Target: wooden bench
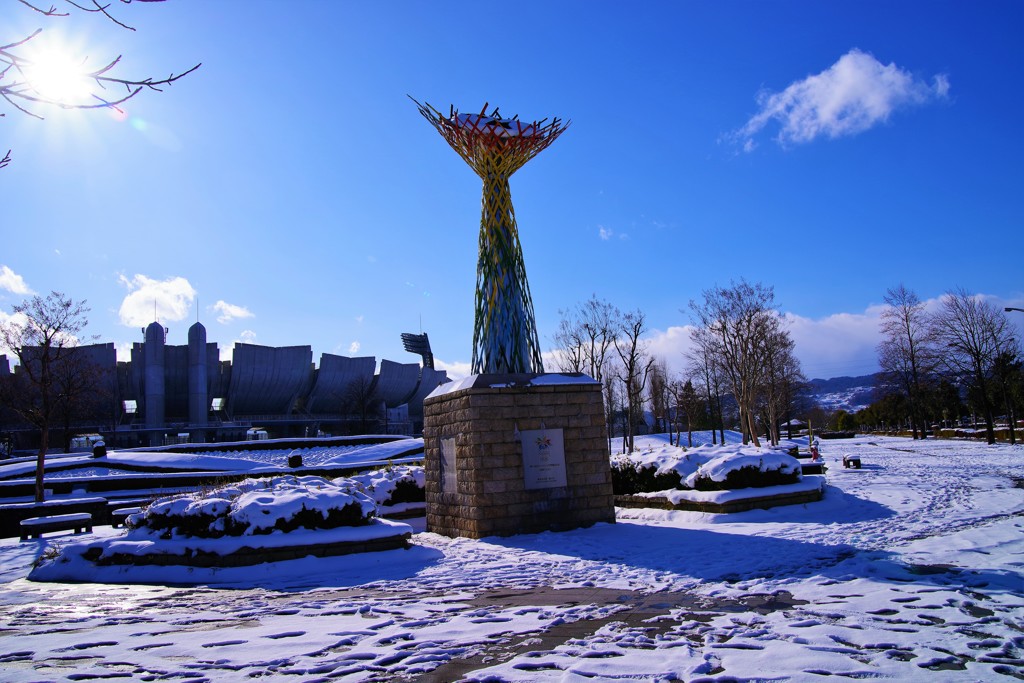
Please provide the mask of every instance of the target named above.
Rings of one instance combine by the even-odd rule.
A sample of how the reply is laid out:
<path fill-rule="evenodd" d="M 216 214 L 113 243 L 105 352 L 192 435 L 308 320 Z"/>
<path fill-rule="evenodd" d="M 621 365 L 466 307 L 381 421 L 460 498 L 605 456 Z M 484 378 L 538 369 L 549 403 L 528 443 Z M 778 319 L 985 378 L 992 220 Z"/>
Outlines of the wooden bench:
<path fill-rule="evenodd" d="M 66 530 L 74 530 L 75 533 L 92 532 L 92 515 L 88 513 L 72 513 L 68 514 L 29 518 L 20 521 L 21 532 L 20 537 L 22 541 L 27 540 L 34 536 L 39 539 L 46 532 Z"/>

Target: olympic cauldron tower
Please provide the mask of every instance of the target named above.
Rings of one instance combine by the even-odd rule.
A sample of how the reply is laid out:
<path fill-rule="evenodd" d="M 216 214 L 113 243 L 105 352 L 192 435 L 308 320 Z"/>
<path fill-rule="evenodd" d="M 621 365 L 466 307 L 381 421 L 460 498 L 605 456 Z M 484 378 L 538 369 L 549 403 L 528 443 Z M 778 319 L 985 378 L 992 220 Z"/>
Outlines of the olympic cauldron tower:
<path fill-rule="evenodd" d="M 437 388 L 424 401 L 424 453 L 427 530 L 445 535 L 477 538 L 575 528 L 615 520 L 601 383 L 579 373 L 544 373 L 533 310 L 509 187 L 510 176 L 554 141 L 568 126 L 558 118 L 525 123 L 516 118 L 504 119 L 485 105 L 479 114 L 461 114 L 452 107 L 447 117 L 429 105 L 417 103 L 420 112 L 484 181 L 475 303 L 472 376 Z"/>
<path fill-rule="evenodd" d="M 472 373 L 542 373 L 543 367 L 534 314 L 509 186 L 509 177 L 551 144 L 570 125 L 557 118 L 525 123 L 516 118 L 502 119 L 497 107 L 488 115 L 486 103 L 479 114 L 461 114 L 453 106 L 446 117 L 428 104 L 421 104 L 414 99 L 422 114 L 483 181 L 482 217 L 480 229 L 472 361 Z"/>

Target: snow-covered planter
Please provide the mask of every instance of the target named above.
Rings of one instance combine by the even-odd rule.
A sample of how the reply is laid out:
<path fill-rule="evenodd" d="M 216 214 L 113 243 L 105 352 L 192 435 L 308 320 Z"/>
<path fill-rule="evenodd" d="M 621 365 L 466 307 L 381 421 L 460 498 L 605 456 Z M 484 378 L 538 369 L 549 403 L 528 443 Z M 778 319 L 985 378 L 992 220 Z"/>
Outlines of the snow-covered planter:
<path fill-rule="evenodd" d="M 661 472 L 655 464 L 645 465 L 622 458 L 612 460 L 611 469 L 613 491 L 614 495 L 624 495 L 681 488 L 681 479 L 679 473 L 673 470 Z"/>
<path fill-rule="evenodd" d="M 375 502 L 351 480 L 343 479 L 329 480 L 313 476 L 284 476 L 265 479 L 251 479 L 202 492 L 181 495 L 158 500 L 141 513 L 128 517 L 129 537 L 156 536 L 163 539 L 180 538 L 218 538 L 269 534 L 275 531 L 288 532 L 300 528 L 311 529 L 331 529 L 344 526 L 367 525 L 377 512 Z"/>
<path fill-rule="evenodd" d="M 818 477 L 803 477 L 800 462 L 788 453 L 788 448 L 757 448 L 735 444 L 724 446 L 703 446 L 688 450 L 666 445 L 613 458 L 613 471 L 637 473 L 634 483 L 640 482 L 635 492 L 615 491 L 617 507 L 649 507 L 717 513 L 737 512 L 752 509 L 813 502 L 822 499 L 824 481 Z M 679 483 L 672 486 L 664 486 L 674 481 Z"/>
<path fill-rule="evenodd" d="M 616 495 L 673 490 L 725 490 L 773 486 L 798 482 L 801 477 L 800 461 L 790 455 L 786 448 L 756 447 L 739 445 L 719 446 L 703 446 L 687 450 L 667 445 L 659 448 L 612 457 L 611 462 Z"/>
<path fill-rule="evenodd" d="M 802 473 L 801 466 L 798 460 L 786 452 L 779 450 L 762 449 L 753 453 L 730 453 L 714 458 L 701 466 L 684 480 L 685 488 L 706 491 L 731 490 L 749 488 L 758 488 L 796 483 L 801 479 Z"/>
<path fill-rule="evenodd" d="M 390 466 L 385 468 L 362 473 L 348 478 L 374 499 L 380 508 L 392 507 L 405 503 L 425 503 L 425 469 L 421 466 Z"/>
<path fill-rule="evenodd" d="M 284 476 L 267 479 L 252 479 L 211 490 L 161 499 L 139 514 L 129 516 L 125 535 L 65 545 L 57 554 L 40 562 L 31 575 L 34 580 L 61 580 L 92 571 L 86 567 L 118 565 L 172 565 L 210 567 L 232 567 L 298 559 L 309 556 L 322 557 L 406 548 L 413 529 L 409 525 L 376 517 L 377 507 L 373 499 L 350 479 L 329 480 L 312 476 Z"/>

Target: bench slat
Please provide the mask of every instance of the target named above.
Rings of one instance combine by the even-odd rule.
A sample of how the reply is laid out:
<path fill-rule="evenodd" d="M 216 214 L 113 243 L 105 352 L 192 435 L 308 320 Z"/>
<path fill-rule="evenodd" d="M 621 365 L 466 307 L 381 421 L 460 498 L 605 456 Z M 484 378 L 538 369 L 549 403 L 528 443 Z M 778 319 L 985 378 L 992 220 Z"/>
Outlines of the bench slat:
<path fill-rule="evenodd" d="M 43 533 L 62 530 L 72 530 L 76 533 L 83 531 L 92 532 L 92 515 L 88 513 L 69 513 L 69 514 L 30 518 L 20 521 L 21 533 L 20 540 L 27 540 L 33 536 L 39 538 Z"/>

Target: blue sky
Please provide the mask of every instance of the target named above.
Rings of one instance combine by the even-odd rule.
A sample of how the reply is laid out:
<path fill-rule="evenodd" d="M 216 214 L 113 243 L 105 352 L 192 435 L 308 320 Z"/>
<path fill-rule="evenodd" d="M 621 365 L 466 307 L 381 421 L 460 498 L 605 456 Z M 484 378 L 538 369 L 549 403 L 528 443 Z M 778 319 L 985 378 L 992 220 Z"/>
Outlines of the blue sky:
<path fill-rule="evenodd" d="M 441 109 L 479 110 L 485 102 L 526 119 L 558 116 L 573 121 L 567 133 L 512 178 L 511 186 L 542 343 L 548 349 L 562 310 L 596 295 L 624 309 L 642 309 L 649 323 L 652 349 L 679 367 L 690 300 L 740 277 L 774 286 L 809 377 L 874 372 L 878 308 L 886 289 L 902 282 L 927 301 L 957 286 L 1024 308 L 1021 93 L 1024 76 L 1024 3 L 645 2 L 451 3 L 421 2 L 169 2 L 115 7 L 134 34 L 89 15 L 49 20 L 13 2 L 4 3 L 0 42 L 9 43 L 43 27 L 47 39 L 77 47 L 94 65 L 122 54 L 121 75 L 162 77 L 202 62 L 201 69 L 161 93 L 144 93 L 122 106 L 124 114 L 36 109 L 46 120 L 31 119 L 0 102 L 0 153 L 11 147 L 13 162 L 0 172 L 4 227 L 0 249 L 0 316 L 31 292 L 62 291 L 91 305 L 89 332 L 124 349 L 157 312 L 173 344 L 185 344 L 187 327 L 198 318 L 224 350 L 237 340 L 276 346 L 312 344 L 316 359 L 323 352 L 414 362 L 401 348 L 400 332 L 428 331 L 438 361 L 464 375 L 470 358 L 481 182 L 417 112 L 407 94 Z"/>

